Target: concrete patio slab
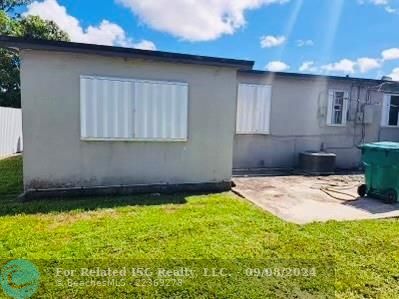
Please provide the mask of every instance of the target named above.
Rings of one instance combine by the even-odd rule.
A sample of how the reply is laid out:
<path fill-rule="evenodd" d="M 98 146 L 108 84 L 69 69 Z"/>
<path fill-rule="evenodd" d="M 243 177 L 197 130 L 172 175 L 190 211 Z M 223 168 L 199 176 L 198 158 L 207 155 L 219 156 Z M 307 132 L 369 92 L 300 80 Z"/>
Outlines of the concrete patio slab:
<path fill-rule="evenodd" d="M 341 221 L 373 219 L 399 217 L 399 203 L 394 205 L 389 205 L 377 200 L 369 198 L 357 198 L 357 188 L 364 180 L 363 175 L 345 175 L 341 176 L 317 177 L 295 176 L 234 178 L 235 186 L 234 191 L 265 210 L 268 211 L 286 221 L 298 224 L 305 224 L 315 222 L 323 222 L 331 220 Z"/>

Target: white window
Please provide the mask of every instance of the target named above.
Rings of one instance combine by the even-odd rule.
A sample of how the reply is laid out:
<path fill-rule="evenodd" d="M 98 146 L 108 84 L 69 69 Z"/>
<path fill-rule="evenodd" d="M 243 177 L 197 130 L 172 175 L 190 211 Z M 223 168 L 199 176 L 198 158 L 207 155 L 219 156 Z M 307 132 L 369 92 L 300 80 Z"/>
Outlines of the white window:
<path fill-rule="evenodd" d="M 382 119 L 382 126 L 391 127 L 399 127 L 399 95 L 395 95 L 386 94 L 384 97 L 383 107 L 382 114 L 383 112 Z"/>
<path fill-rule="evenodd" d="M 183 141 L 187 140 L 188 110 L 188 87 L 187 83 L 127 79 L 81 76 L 81 137 L 85 140 L 116 140 Z"/>
<path fill-rule="evenodd" d="M 271 93 L 272 89 L 271 86 L 265 85 L 239 84 L 238 90 L 237 113 L 236 134 L 270 134 L 270 123 L 271 101 Z"/>
<path fill-rule="evenodd" d="M 328 95 L 327 123 L 327 125 L 334 126 L 341 126 L 346 125 L 347 120 L 348 106 L 349 101 L 348 92 L 341 90 L 329 90 Z"/>

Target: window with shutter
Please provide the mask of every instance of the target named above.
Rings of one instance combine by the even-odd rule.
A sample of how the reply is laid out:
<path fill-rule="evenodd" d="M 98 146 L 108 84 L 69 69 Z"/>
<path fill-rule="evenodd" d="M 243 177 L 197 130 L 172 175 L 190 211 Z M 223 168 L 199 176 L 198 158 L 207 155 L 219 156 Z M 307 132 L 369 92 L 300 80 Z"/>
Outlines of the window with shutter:
<path fill-rule="evenodd" d="M 85 140 L 134 140 L 157 141 L 187 141 L 188 113 L 188 84 L 177 82 L 153 81 L 86 76 L 81 76 L 81 138 Z"/>
<path fill-rule="evenodd" d="M 239 84 L 238 90 L 237 113 L 236 134 L 270 134 L 270 123 L 271 101 L 271 95 L 272 87 L 267 85 Z"/>

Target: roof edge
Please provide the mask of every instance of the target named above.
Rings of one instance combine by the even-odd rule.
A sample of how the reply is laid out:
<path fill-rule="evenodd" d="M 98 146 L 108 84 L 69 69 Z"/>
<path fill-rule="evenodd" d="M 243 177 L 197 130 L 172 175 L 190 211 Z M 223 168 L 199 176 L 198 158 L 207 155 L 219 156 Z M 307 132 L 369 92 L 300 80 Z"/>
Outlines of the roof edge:
<path fill-rule="evenodd" d="M 361 81 L 365 83 L 369 82 L 370 83 L 381 83 L 388 82 L 399 83 L 399 82 L 392 81 L 379 79 L 361 78 L 358 77 L 340 76 L 314 74 L 297 73 L 291 72 L 275 72 L 259 70 L 240 70 L 239 73 L 245 74 L 262 75 L 269 76 L 292 77 L 306 79 L 315 79 L 313 80 L 322 79 L 336 80 L 355 81 Z"/>
<path fill-rule="evenodd" d="M 191 64 L 215 66 L 235 68 L 241 70 L 249 70 L 253 68 L 255 62 L 253 61 L 224 58 L 186 54 L 160 51 L 145 50 L 130 48 L 119 47 L 80 43 L 60 41 L 55 41 L 36 39 L 30 39 L 10 36 L 0 35 L 0 48 L 23 49 L 50 51 L 56 51 L 72 53 L 78 53 L 95 55 L 147 59 L 170 62 Z"/>

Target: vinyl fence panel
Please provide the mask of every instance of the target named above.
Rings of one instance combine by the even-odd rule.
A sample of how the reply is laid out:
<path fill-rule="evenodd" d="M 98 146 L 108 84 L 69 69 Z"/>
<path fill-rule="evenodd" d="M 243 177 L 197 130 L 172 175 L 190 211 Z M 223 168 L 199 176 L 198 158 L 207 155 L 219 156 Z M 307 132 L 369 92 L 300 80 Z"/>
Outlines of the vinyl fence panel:
<path fill-rule="evenodd" d="M 22 116 L 21 109 L 8 108 L 4 107 L 0 107 L 0 157 L 22 152 L 23 148 L 22 129 Z"/>

